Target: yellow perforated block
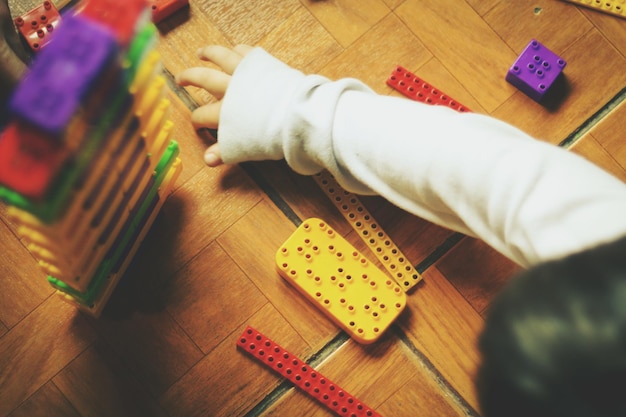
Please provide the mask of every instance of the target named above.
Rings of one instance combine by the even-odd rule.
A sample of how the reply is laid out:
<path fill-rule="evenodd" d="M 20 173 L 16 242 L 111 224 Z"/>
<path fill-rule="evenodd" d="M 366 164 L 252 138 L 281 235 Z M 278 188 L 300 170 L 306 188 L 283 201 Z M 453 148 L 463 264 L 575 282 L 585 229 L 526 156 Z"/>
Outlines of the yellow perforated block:
<path fill-rule="evenodd" d="M 339 326 L 358 342 L 368 344 L 378 339 L 403 310 L 406 304 L 406 295 L 399 286 L 382 271 L 369 261 L 349 243 L 322 220 L 314 218 L 305 221 L 276 252 L 276 262 L 280 275 L 292 284 Z"/>
<path fill-rule="evenodd" d="M 626 18 L 626 0 L 565 0 L 565 1 L 587 7 L 591 9 L 609 14 L 623 18 Z"/>
<path fill-rule="evenodd" d="M 421 281 L 422 277 L 373 217 L 355 194 L 349 192 L 343 189 L 329 171 L 323 171 L 314 176 L 315 180 L 360 237 L 367 245 L 391 276 L 406 293 Z"/>

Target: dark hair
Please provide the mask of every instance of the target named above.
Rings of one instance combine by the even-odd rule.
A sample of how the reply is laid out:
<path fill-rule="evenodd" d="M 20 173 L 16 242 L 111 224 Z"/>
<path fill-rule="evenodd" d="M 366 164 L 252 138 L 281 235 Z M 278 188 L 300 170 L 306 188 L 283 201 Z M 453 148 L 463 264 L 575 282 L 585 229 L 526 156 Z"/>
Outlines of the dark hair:
<path fill-rule="evenodd" d="M 617 241 L 554 261 L 543 263 L 523 272 L 513 279 L 491 304 L 479 343 L 482 362 L 477 375 L 478 396 L 484 417 L 626 417 L 626 237 Z"/>

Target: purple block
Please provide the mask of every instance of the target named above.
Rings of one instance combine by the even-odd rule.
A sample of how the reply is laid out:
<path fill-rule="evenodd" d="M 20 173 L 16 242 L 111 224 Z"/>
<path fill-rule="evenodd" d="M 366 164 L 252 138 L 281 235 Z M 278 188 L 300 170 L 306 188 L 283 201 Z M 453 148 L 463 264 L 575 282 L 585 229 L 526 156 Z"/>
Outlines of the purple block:
<path fill-rule="evenodd" d="M 533 39 L 527 46 L 514 63 L 509 70 L 506 76 L 506 80 L 537 102 L 540 102 L 558 77 L 566 65 L 566 61 L 548 49 L 539 42 Z"/>
<path fill-rule="evenodd" d="M 14 115 L 56 136 L 60 136 L 94 86 L 117 54 L 117 46 L 115 36 L 103 27 L 95 24 L 79 16 L 66 16 L 48 45 L 40 51 L 27 74 L 19 84 L 10 102 L 10 108 Z"/>

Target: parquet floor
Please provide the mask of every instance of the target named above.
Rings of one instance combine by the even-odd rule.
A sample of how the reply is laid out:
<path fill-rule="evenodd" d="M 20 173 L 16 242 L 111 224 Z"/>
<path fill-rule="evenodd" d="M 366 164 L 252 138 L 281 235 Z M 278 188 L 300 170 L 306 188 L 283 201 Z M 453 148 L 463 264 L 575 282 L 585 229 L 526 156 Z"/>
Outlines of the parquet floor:
<path fill-rule="evenodd" d="M 365 346 L 354 343 L 280 278 L 274 266 L 274 253 L 303 219 L 321 217 L 366 255 L 367 249 L 312 179 L 291 173 L 281 161 L 210 169 L 203 167 L 202 152 L 210 137 L 196 135 L 189 123 L 190 109 L 212 99 L 202 91 L 172 89 L 172 118 L 176 124 L 176 138 L 182 147 L 183 173 L 101 318 L 93 319 L 58 299 L 15 234 L 15 224 L 0 216 L 0 417 L 72 416 L 324 416 L 330 413 L 236 348 L 236 339 L 249 324 L 304 360 L 384 416 L 476 416 L 480 414 L 472 380 L 479 359 L 475 345 L 489 301 L 518 268 L 480 242 L 437 227 L 395 208 L 378 197 L 362 198 L 371 213 L 425 278 L 409 295 L 407 309 L 377 344 Z M 448 0 L 434 1 L 404 0 L 192 0 L 188 11 L 174 15 L 160 26 L 160 50 L 168 76 L 196 64 L 195 50 L 204 44 L 259 44 L 281 59 L 306 72 L 317 72 L 332 78 L 359 77 L 381 94 L 399 95 L 384 83 L 397 63 L 421 76 L 476 112 L 490 114 L 514 124 L 545 141 L 569 147 L 626 181 L 626 103 L 626 20 L 556 0 Z M 563 96 L 545 106 L 538 105 L 503 80 L 508 67 L 533 37 L 568 60 Z M 37 1 L 14 0 L 11 9 L 15 16 L 37 5 Z"/>

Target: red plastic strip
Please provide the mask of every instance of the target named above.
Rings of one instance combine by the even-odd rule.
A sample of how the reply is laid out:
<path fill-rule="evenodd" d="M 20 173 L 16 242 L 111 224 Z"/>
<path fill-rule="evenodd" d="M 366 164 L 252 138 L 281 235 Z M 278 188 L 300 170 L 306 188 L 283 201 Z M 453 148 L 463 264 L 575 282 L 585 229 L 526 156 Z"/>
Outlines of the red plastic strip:
<path fill-rule="evenodd" d="M 307 363 L 298 358 L 253 328 L 248 326 L 236 342 L 238 346 L 288 380 L 339 416 L 358 417 L 362 416 L 371 417 L 381 417 L 380 415 L 318 372 L 310 367 Z"/>

